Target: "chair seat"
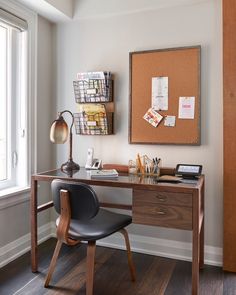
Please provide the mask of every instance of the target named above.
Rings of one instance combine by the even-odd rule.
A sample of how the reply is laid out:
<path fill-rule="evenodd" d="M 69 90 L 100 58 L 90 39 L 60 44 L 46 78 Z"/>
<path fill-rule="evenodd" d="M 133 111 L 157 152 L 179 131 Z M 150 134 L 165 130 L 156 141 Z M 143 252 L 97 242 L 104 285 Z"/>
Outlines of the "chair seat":
<path fill-rule="evenodd" d="M 115 213 L 104 209 L 100 209 L 97 215 L 91 219 L 87 221 L 71 219 L 69 231 L 68 236 L 76 240 L 82 240 L 89 241 L 98 240 L 110 235 L 115 232 L 120 230 L 133 222 L 131 216 Z M 56 225 L 60 224 L 59 223 L 59 217 L 56 221 Z"/>

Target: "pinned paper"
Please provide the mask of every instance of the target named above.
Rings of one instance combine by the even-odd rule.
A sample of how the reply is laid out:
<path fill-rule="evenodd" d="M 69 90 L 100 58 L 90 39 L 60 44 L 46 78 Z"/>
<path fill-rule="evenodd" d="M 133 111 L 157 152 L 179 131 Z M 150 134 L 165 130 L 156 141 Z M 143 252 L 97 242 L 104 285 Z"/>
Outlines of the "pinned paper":
<path fill-rule="evenodd" d="M 194 119 L 195 101 L 195 97 L 179 97 L 179 109 L 178 118 L 181 119 Z"/>
<path fill-rule="evenodd" d="M 163 118 L 163 116 L 157 112 L 152 108 L 148 109 L 148 110 L 143 117 L 146 121 L 152 125 L 152 126 L 157 127 L 159 123 L 160 123 Z"/>
<path fill-rule="evenodd" d="M 168 110 L 168 77 L 152 77 L 152 108 L 155 110 Z"/>
<path fill-rule="evenodd" d="M 166 116 L 164 120 L 164 126 L 170 127 L 174 127 L 175 126 L 176 116 Z"/>

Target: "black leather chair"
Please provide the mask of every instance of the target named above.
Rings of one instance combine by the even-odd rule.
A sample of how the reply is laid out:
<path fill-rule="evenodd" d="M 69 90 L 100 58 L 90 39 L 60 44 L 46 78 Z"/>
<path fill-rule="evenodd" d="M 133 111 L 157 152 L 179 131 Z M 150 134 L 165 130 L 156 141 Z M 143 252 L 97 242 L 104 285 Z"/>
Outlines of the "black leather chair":
<path fill-rule="evenodd" d="M 131 275 L 131 279 L 135 282 L 135 269 L 133 264 L 129 241 L 128 234 L 124 228 L 132 222 L 132 218 L 130 216 L 116 213 L 103 209 L 99 208 L 99 204 L 97 196 L 94 190 L 88 185 L 81 183 L 75 183 L 58 180 L 54 180 L 51 185 L 55 210 L 60 214 L 56 222 L 57 228 L 57 239 L 58 239 L 50 265 L 44 286 L 48 288 L 62 244 L 65 243 L 69 245 L 73 245 L 77 244 L 81 241 L 87 241 L 87 259 L 86 282 L 86 295 L 93 295 L 94 264 L 96 241 L 106 237 L 118 231 L 124 235 L 127 250 L 128 260 Z"/>

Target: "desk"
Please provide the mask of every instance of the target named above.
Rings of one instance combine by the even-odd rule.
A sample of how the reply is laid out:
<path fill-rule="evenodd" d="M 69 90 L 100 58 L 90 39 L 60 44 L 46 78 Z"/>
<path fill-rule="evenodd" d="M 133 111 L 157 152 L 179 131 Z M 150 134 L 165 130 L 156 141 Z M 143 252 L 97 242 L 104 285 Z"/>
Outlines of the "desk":
<path fill-rule="evenodd" d="M 192 294 L 195 295 L 199 293 L 199 268 L 202 268 L 204 264 L 204 176 L 202 176 L 194 183 L 171 183 L 157 182 L 155 177 L 145 176 L 129 175 L 120 173 L 118 179 L 92 179 L 83 167 L 77 172 L 72 175 L 74 176 L 69 176 L 59 170 L 53 170 L 33 175 L 31 178 L 31 264 L 33 272 L 37 272 L 38 267 L 37 218 L 38 213 L 53 206 L 53 202 L 51 201 L 42 205 L 38 206 L 38 199 L 37 195 L 38 181 L 43 181 L 50 182 L 55 179 L 61 179 L 69 181 L 80 182 L 86 183 L 90 185 L 101 186 L 127 188 L 132 189 L 132 205 L 105 203 L 101 203 L 101 206 L 106 207 L 132 210 L 133 223 L 158 226 L 171 228 L 175 228 L 192 231 Z M 168 171 L 173 173 L 173 169 Z"/>

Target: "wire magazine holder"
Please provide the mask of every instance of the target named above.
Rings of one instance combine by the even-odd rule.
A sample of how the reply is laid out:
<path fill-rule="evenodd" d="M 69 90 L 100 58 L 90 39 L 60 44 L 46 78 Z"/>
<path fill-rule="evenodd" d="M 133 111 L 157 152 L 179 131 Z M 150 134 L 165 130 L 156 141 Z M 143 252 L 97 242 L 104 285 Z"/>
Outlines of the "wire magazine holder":
<path fill-rule="evenodd" d="M 113 82 L 111 72 L 103 71 L 105 72 L 85 72 L 77 74 L 77 80 L 73 82 L 75 98 L 77 105 L 77 112 L 78 113 L 74 114 L 75 122 L 76 133 L 82 135 L 106 135 L 113 134 L 113 120 L 114 114 L 113 91 Z"/>
<path fill-rule="evenodd" d="M 101 102 L 108 102 L 112 101 L 112 79 L 108 78 L 109 79 L 89 79 L 79 80 L 73 81 L 74 91 L 76 103 L 80 103 Z"/>
<path fill-rule="evenodd" d="M 76 134 L 85 135 L 105 135 L 112 134 L 113 132 L 113 113 L 111 112 L 107 112 L 104 104 L 81 104 L 79 107 L 79 112 L 75 114 L 74 114 Z"/>

